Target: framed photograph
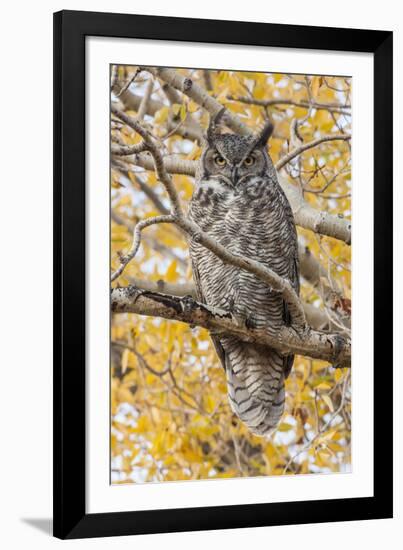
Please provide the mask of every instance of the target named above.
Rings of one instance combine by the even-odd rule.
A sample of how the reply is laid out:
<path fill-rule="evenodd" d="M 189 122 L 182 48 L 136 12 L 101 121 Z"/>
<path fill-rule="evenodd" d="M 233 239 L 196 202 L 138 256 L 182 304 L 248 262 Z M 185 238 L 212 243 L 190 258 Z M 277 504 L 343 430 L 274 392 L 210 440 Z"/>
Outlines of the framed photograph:
<path fill-rule="evenodd" d="M 392 158 L 392 32 L 64 11 L 54 14 L 54 536 L 71 538 L 385 518 L 392 517 Z"/>

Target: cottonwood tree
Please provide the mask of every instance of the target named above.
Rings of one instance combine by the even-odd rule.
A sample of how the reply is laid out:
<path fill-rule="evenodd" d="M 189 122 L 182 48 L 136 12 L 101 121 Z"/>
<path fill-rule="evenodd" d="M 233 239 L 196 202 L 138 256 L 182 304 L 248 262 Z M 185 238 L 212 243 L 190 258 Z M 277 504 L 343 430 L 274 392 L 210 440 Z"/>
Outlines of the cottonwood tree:
<path fill-rule="evenodd" d="M 126 482 L 345 471 L 350 465 L 350 401 L 351 229 L 350 176 L 351 82 L 348 78 L 124 66 L 111 67 L 111 203 L 112 415 L 112 469 L 114 482 Z M 297 296 L 288 281 L 251 259 L 234 255 L 201 231 L 186 215 L 204 132 L 210 118 L 225 109 L 222 119 L 230 131 L 245 134 L 258 130 L 269 116 L 276 128 L 269 149 L 282 186 L 292 206 L 298 230 L 301 271 L 301 297 Z M 287 396 L 285 417 L 271 437 L 264 439 L 250 434 L 229 408 L 224 373 L 207 334 L 212 328 L 215 333 L 229 333 L 249 342 L 264 343 L 283 352 L 297 354 L 292 373 L 286 383 Z M 283 295 L 293 316 L 293 327 L 285 327 L 274 337 L 260 330 L 240 326 L 229 313 L 196 302 L 188 256 L 188 240 L 195 239 L 227 262 L 254 274 Z"/>

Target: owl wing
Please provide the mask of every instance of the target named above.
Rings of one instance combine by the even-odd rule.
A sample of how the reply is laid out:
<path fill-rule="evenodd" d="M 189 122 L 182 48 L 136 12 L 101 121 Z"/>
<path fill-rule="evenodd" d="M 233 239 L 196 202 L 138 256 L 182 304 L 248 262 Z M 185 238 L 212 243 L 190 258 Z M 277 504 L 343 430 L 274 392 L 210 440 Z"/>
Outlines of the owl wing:
<path fill-rule="evenodd" d="M 196 262 L 192 259 L 191 263 L 192 265 L 193 278 L 195 283 L 196 293 L 197 298 L 201 303 L 205 303 L 205 299 L 204 299 L 200 277 Z M 210 337 L 215 348 L 217 354 L 224 369 L 225 369 L 225 351 L 218 338 L 210 333 Z"/>
<path fill-rule="evenodd" d="M 291 240 L 290 252 L 288 268 L 288 278 L 298 296 L 300 292 L 299 257 L 298 254 L 298 243 L 295 223 L 292 211 L 283 191 L 280 189 L 285 201 L 284 209 L 285 209 L 289 235 Z M 294 359 L 294 355 L 285 356 L 283 365 L 285 378 L 287 378 L 291 371 Z M 292 322 L 292 318 L 287 303 L 283 300 L 283 321 L 286 326 L 291 326 Z"/>

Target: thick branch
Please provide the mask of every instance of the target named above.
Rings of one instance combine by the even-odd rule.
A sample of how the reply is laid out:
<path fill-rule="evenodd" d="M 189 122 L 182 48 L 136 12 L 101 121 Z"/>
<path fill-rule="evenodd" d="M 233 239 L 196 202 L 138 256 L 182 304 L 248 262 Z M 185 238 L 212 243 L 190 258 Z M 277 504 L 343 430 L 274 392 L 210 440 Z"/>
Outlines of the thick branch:
<path fill-rule="evenodd" d="M 145 69 L 165 82 L 174 88 L 178 90 L 190 98 L 207 111 L 213 116 L 217 115 L 223 109 L 223 105 L 220 103 L 205 90 L 191 79 L 183 76 L 172 69 L 164 68 L 146 67 Z M 235 132 L 244 135 L 252 133 L 250 129 L 237 117 L 225 110 L 222 120 L 227 126 Z"/>
<path fill-rule="evenodd" d="M 327 212 L 318 210 L 309 205 L 304 199 L 300 190 L 279 175 L 279 182 L 283 189 L 290 203 L 294 215 L 295 223 L 300 226 L 320 234 L 329 236 L 343 241 L 350 245 L 351 242 L 351 222 L 341 217 L 332 215 Z M 194 177 L 196 171 L 197 161 L 169 158 L 164 158 L 164 165 L 167 172 L 171 173 L 181 174 Z M 148 155 L 143 153 L 135 156 L 127 157 L 126 160 L 147 170 L 154 170 L 153 159 Z"/>
<path fill-rule="evenodd" d="M 292 206 L 296 224 L 319 233 L 337 238 L 351 244 L 351 224 L 345 220 L 317 210 L 306 204 L 302 196 L 298 197 L 297 191 L 292 184 L 280 178 L 280 182 Z M 219 113 L 224 107 L 207 92 L 190 79 L 183 76 L 172 69 L 146 67 L 147 71 L 158 77 L 170 86 L 183 93 L 209 112 L 213 116 Z M 195 176 L 196 161 L 174 161 L 170 159 L 164 159 L 166 173 L 180 173 Z M 253 131 L 248 127 L 234 114 L 226 110 L 223 116 L 223 122 L 237 133 L 247 135 Z M 285 163 L 298 154 L 325 141 L 325 138 L 340 139 L 350 139 L 350 136 L 325 136 L 302 146 L 298 152 L 294 150 L 279 161 L 277 170 L 281 168 Z M 148 169 L 153 169 L 153 163 L 151 159 L 151 168 L 146 155 L 137 155 L 131 158 L 135 163 Z M 154 108 L 151 101 L 148 109 Z"/>
<path fill-rule="evenodd" d="M 196 290 L 194 284 L 190 282 L 178 283 L 169 283 L 163 280 L 154 281 L 142 279 L 135 277 L 127 276 L 128 281 L 134 286 L 141 290 L 161 293 L 179 297 L 190 296 L 196 300 Z M 308 324 L 315 329 L 322 330 L 327 330 L 329 327 L 329 319 L 325 311 L 308 303 L 303 302 L 302 306 L 304 310 Z"/>
<path fill-rule="evenodd" d="M 311 230 L 316 233 L 332 237 L 343 241 L 347 244 L 351 245 L 351 222 L 343 217 L 330 214 L 325 211 L 319 211 L 308 204 L 304 199 L 301 190 L 295 186 L 287 182 L 282 178 L 278 178 L 286 194 L 291 206 L 294 216 L 296 224 L 303 228 Z"/>
<path fill-rule="evenodd" d="M 144 290 L 133 287 L 116 288 L 111 291 L 111 308 L 114 313 L 134 313 L 142 315 L 161 317 L 203 327 L 217 334 L 231 334 L 245 341 L 256 343 L 274 348 L 285 354 L 297 354 L 327 361 L 338 367 L 349 367 L 351 360 L 351 340 L 338 334 L 330 334 L 306 328 L 301 332 L 297 332 L 294 327 L 288 327 L 284 326 L 274 335 L 263 329 L 252 329 L 238 323 L 230 313 L 214 308 L 208 307 L 194 300 L 189 296 L 182 298 Z"/>
<path fill-rule="evenodd" d="M 160 151 L 146 130 L 135 120 L 112 105 L 112 112 L 119 118 L 142 136 L 153 158 L 153 163 L 160 181 L 164 185 L 173 205 L 174 216 L 161 216 L 152 220 L 145 220 L 137 224 L 130 252 L 121 259 L 121 265 L 112 276 L 112 281 L 121 274 L 126 266 L 136 253 L 139 247 L 141 230 L 152 223 L 160 223 L 173 222 L 190 236 L 193 241 L 198 242 L 210 250 L 224 262 L 242 269 L 254 274 L 275 291 L 279 292 L 283 296 L 289 307 L 294 323 L 302 326 L 306 325 L 305 315 L 298 296 L 289 281 L 279 276 L 274 271 L 251 259 L 233 254 L 209 235 L 202 232 L 198 226 L 185 217 L 181 208 L 178 195 L 170 177 L 167 172 Z"/>
<path fill-rule="evenodd" d="M 161 154 L 154 141 L 146 130 L 135 120 L 112 105 L 112 112 L 126 124 L 140 134 L 153 158 L 154 167 L 161 182 L 165 187 L 172 203 L 174 215 L 170 216 L 162 216 L 140 222 L 136 227 L 133 238 L 133 244 L 128 254 L 121 258 L 121 265 L 112 276 L 112 280 L 116 279 L 123 271 L 128 263 L 133 259 L 140 245 L 141 230 L 145 227 L 154 223 L 175 223 L 190 236 L 192 241 L 200 243 L 226 263 L 240 268 L 254 274 L 275 291 L 282 295 L 288 306 L 295 326 L 302 327 L 306 326 L 305 314 L 298 296 L 289 281 L 281 277 L 275 272 L 252 259 L 233 254 L 218 242 L 205 233 L 194 223 L 185 217 L 181 208 L 177 192 L 167 171 Z M 192 89 L 192 84 L 190 80 L 190 84 L 184 82 L 188 89 Z"/>

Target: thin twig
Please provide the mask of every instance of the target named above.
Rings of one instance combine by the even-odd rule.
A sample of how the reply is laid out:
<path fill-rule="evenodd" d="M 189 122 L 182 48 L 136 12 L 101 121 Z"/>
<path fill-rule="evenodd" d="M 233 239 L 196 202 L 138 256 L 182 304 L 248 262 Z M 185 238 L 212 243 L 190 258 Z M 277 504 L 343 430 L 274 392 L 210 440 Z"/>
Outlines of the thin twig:
<path fill-rule="evenodd" d="M 349 110 L 351 105 L 346 105 L 342 106 L 337 103 L 323 103 L 303 101 L 298 101 L 290 99 L 283 99 L 263 100 L 247 97 L 240 97 L 228 96 L 228 100 L 235 101 L 246 104 L 260 106 L 265 108 L 282 105 L 286 105 L 309 109 L 311 107 L 317 110 L 325 110 L 348 116 L 352 115 Z"/>
<path fill-rule="evenodd" d="M 178 215 L 182 215 L 182 209 L 180 205 L 179 197 L 170 177 L 166 170 L 162 156 L 157 146 L 148 131 L 144 129 L 140 123 L 120 110 L 112 104 L 111 109 L 112 113 L 119 118 L 135 131 L 140 134 L 146 144 L 148 149 L 152 155 L 157 176 L 166 189 L 170 199 L 174 213 Z"/>
<path fill-rule="evenodd" d="M 296 186 L 290 183 L 284 178 L 280 176 L 279 182 L 285 193 L 293 211 L 295 222 L 298 225 L 306 229 L 341 240 L 349 244 L 351 243 L 351 223 L 342 217 L 333 215 L 326 211 L 317 210 L 304 200 L 302 193 Z M 176 158 L 164 157 L 163 162 L 167 172 L 173 174 L 181 174 L 193 177 L 195 176 L 197 162 L 195 161 Z M 124 159 L 147 170 L 153 170 L 154 166 L 153 159 L 144 153 Z"/>
<path fill-rule="evenodd" d="M 130 249 L 127 254 L 120 258 L 120 265 L 118 269 L 113 273 L 111 277 L 111 281 L 113 281 L 122 274 L 124 270 L 128 264 L 135 256 L 139 248 L 141 241 L 141 233 L 143 229 L 152 225 L 164 223 L 172 223 L 175 221 L 175 217 L 172 215 L 165 215 L 144 219 L 135 226 L 133 236 L 133 241 Z"/>
<path fill-rule="evenodd" d="M 152 77 L 151 76 L 147 82 L 143 98 L 140 104 L 136 119 L 139 121 L 143 120 L 144 117 L 147 112 L 148 108 L 148 104 L 152 94 L 154 85 L 154 82 Z"/>
<path fill-rule="evenodd" d="M 293 159 L 305 151 L 314 148 L 322 143 L 337 140 L 347 141 L 351 139 L 351 136 L 342 134 L 332 135 L 326 135 L 304 144 L 296 148 L 291 151 L 286 155 L 279 160 L 275 165 L 277 172 Z"/>
<path fill-rule="evenodd" d="M 134 74 L 133 75 L 126 83 L 122 88 L 116 95 L 117 99 L 118 98 L 127 91 L 130 86 L 141 72 L 141 68 L 137 68 Z"/>

